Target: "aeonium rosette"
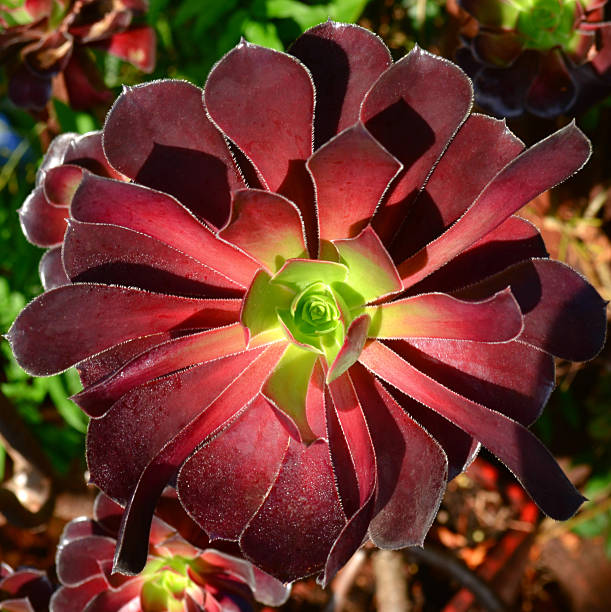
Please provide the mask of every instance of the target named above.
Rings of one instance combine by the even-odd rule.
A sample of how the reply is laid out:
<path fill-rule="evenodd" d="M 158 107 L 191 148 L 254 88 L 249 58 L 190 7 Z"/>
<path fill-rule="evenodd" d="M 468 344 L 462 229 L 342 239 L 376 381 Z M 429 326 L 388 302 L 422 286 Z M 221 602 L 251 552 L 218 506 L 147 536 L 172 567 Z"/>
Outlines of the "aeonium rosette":
<path fill-rule="evenodd" d="M 472 83 L 456 65 L 417 49 L 395 64 L 381 40 L 362 28 L 329 22 L 307 31 L 286 54 L 242 42 L 214 66 L 203 91 L 185 82 L 165 80 L 125 90 L 111 109 L 101 136 L 105 158 L 118 177 L 102 177 L 57 157 L 39 184 L 49 206 L 24 207 L 21 218 L 25 231 L 52 210 L 54 189 L 69 216 L 63 241 L 52 257 L 61 264 L 56 285 L 26 307 L 8 334 L 18 361 L 34 375 L 48 375 L 77 364 L 85 389 L 73 399 L 91 416 L 87 453 L 92 482 L 125 507 L 114 567 L 129 574 L 146 566 L 149 523 L 163 488 L 171 482 L 187 512 L 215 544 L 233 545 L 244 557 L 285 582 L 320 572 L 326 582 L 368 536 L 378 547 L 399 548 L 422 543 L 448 481 L 472 461 L 482 443 L 513 471 L 544 512 L 558 519 L 572 516 L 583 500 L 527 426 L 538 417 L 554 384 L 553 355 L 579 361 L 594 357 L 604 340 L 605 304 L 590 284 L 564 264 L 549 260 L 537 229 L 513 214 L 537 194 L 575 173 L 590 156 L 590 144 L 573 123 L 527 150 L 502 122 L 471 112 Z"/>
<path fill-rule="evenodd" d="M 117 534 L 123 509 L 103 494 L 99 494 L 94 506 L 94 519 L 83 517 L 72 521 L 66 526 L 59 543 L 56 558 L 57 575 L 61 585 L 51 599 L 50 612 L 83 611 L 117 612 L 129 609 L 133 612 L 220 612 L 233 612 L 253 610 L 255 599 L 267 605 L 279 606 L 287 599 L 290 589 L 245 561 L 207 547 L 207 538 L 190 521 L 171 496 L 163 497 L 170 524 L 157 516 L 153 517 L 146 567 L 139 576 L 130 577 L 112 573 L 112 562 Z M 189 537 L 204 549 L 185 540 L 180 533 L 186 531 Z"/>
<path fill-rule="evenodd" d="M 483 108 L 500 116 L 512 117 L 528 112 L 542 118 L 552 118 L 562 114 L 576 115 L 611 93 L 611 23 L 604 21 L 604 6 L 607 0 L 459 0 L 459 5 L 473 17 L 462 24 L 463 46 L 457 51 L 456 60 L 474 80 L 476 100 Z"/>
<path fill-rule="evenodd" d="M 0 565 L 0 611 L 5 612 L 47 612 L 53 588 L 45 572 L 32 568 L 21 568 L 14 570 L 3 561 Z"/>
<path fill-rule="evenodd" d="M 149 8 L 146 0 L 11 0 L 0 5 L 0 62 L 5 68 L 8 79 L 8 96 L 15 105 L 34 111 L 44 108 L 52 94 L 74 108 L 85 109 L 108 102 L 113 96 L 106 87 L 90 54 L 90 49 L 100 49 L 131 63 L 140 70 L 151 73 L 155 64 L 155 33 L 152 27 L 136 23 Z"/>

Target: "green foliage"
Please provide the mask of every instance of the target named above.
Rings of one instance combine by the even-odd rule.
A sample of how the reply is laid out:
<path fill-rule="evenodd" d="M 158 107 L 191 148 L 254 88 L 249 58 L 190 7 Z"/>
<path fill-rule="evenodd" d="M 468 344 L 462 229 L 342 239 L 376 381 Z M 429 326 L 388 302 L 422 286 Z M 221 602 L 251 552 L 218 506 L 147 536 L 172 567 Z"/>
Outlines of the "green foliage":
<path fill-rule="evenodd" d="M 70 370 L 62 375 L 46 378 L 32 378 L 23 371 L 14 360 L 8 343 L 4 342 L 0 346 L 0 361 L 3 367 L 4 382 L 0 384 L 0 391 L 14 404 L 25 423 L 29 425 L 58 472 L 65 473 L 74 459 L 83 454 L 84 435 L 87 425 L 87 417 L 68 397 L 81 389 L 80 382 L 76 370 Z M 0 327 L 5 330 L 24 306 L 26 302 L 24 295 L 11 289 L 6 278 L 0 278 Z"/>
<path fill-rule="evenodd" d="M 243 37 L 250 42 L 275 49 L 282 50 L 304 30 L 330 18 L 338 21 L 353 22 L 361 15 L 368 0 L 332 0 L 328 1 L 272 0 L 208 0 L 204 7 L 199 0 L 185 0 L 175 3 L 168 0 L 151 0 L 148 16 L 149 23 L 157 28 L 160 44 L 158 65 L 154 76 L 186 78 L 202 86 L 212 65 Z"/>
<path fill-rule="evenodd" d="M 583 515 L 588 517 L 587 520 L 581 521 L 573 527 L 573 531 L 582 537 L 587 538 L 591 538 L 604 535 L 606 555 L 611 558 L 611 472 L 608 473 L 592 477 L 585 488 L 584 495 L 592 501 L 586 505 L 583 511 Z"/>
<path fill-rule="evenodd" d="M 54 99 L 53 102 L 54 109 L 62 132 L 75 132 L 83 134 L 90 131 L 100 129 L 101 125 L 97 119 L 87 112 L 75 111 L 61 101 Z"/>

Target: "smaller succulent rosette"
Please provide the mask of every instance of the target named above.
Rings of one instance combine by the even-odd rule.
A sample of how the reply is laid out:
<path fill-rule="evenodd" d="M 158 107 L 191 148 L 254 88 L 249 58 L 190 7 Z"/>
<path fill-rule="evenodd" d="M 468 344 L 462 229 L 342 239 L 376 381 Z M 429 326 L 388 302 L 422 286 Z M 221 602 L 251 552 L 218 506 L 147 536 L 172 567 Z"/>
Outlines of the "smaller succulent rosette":
<path fill-rule="evenodd" d="M 168 492 L 162 499 L 161 510 L 173 526 L 155 515 L 150 535 L 148 561 L 143 571 L 138 576 L 126 576 L 112 573 L 113 557 L 123 509 L 104 494 L 99 494 L 94 506 L 94 520 L 84 517 L 71 521 L 65 528 L 59 543 L 56 558 L 57 573 L 61 586 L 51 598 L 50 612 L 124 612 L 128 610 L 132 612 L 247 612 L 253 609 L 255 600 L 270 606 L 280 606 L 288 597 L 290 588 L 245 561 L 219 551 L 207 548 L 207 538 L 184 513 L 175 498 Z M 187 535 L 191 541 L 204 547 L 200 548 L 182 537 L 181 533 Z"/>
<path fill-rule="evenodd" d="M 459 5 L 473 17 L 463 24 L 463 45 L 455 55 L 459 64 L 473 78 L 477 104 L 498 116 L 515 117 L 527 112 L 542 118 L 552 118 L 562 114 L 574 115 L 600 100 L 611 91 L 611 23 L 603 22 L 603 7 L 607 0 L 459 0 Z"/>
<path fill-rule="evenodd" d="M 48 610 L 49 600 L 53 590 L 49 579 L 43 571 L 31 568 L 25 568 L 14 571 L 7 563 L 0 563 L 0 612 L 44 612 Z"/>
<path fill-rule="evenodd" d="M 101 49 L 131 63 L 144 72 L 151 72 L 155 63 L 156 38 L 153 28 L 133 22 L 148 10 L 147 0 L 85 0 L 77 2 L 66 0 L 14 0 L 0 6 L 0 63 L 4 65 L 8 78 L 8 94 L 13 104 L 35 112 L 44 108 L 52 94 L 76 109 L 85 109 L 108 102 L 113 95 L 104 85 L 87 48 Z"/>

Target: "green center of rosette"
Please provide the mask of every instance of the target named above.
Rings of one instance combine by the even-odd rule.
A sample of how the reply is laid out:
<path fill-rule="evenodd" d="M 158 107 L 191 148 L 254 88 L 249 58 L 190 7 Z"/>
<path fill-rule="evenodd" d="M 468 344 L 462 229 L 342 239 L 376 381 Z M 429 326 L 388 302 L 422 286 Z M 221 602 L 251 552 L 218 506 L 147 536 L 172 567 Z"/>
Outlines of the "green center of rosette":
<path fill-rule="evenodd" d="M 273 277 L 262 270 L 257 274 L 247 294 L 242 313 L 242 321 L 253 336 L 272 329 L 280 330 L 288 340 L 301 349 L 325 356 L 328 366 L 332 363 L 341 348 L 349 325 L 355 317 L 362 313 L 363 298 L 354 294 L 347 285 L 348 267 L 340 263 L 320 260 L 293 259 L 288 261 Z"/>
<path fill-rule="evenodd" d="M 325 260 L 288 258 L 273 275 L 263 268 L 257 272 L 247 292 L 242 306 L 241 323 L 248 331 L 249 346 L 259 346 L 264 343 L 285 341 L 285 350 L 262 388 L 262 394 L 279 409 L 292 419 L 303 441 L 309 443 L 317 437 L 310 428 L 306 408 L 306 400 L 315 369 L 320 366 L 324 372 L 326 383 L 331 384 L 351 368 L 358 359 L 367 341 L 371 322 L 368 305 L 382 297 L 402 289 L 401 280 L 388 254 L 373 230 L 368 226 L 356 237 L 323 243 L 321 253 Z"/>
<path fill-rule="evenodd" d="M 185 592 L 190 588 L 197 588 L 197 584 L 189 576 L 190 561 L 179 556 L 155 558 L 149 561 L 142 573 L 143 583 L 141 593 L 142 612 L 156 612 L 161 609 L 170 612 L 182 612 L 184 608 L 184 601 Z"/>
<path fill-rule="evenodd" d="M 524 47 L 539 50 L 547 50 L 557 47 L 573 51 L 579 37 L 576 27 L 578 15 L 577 8 L 579 0 L 514 0 L 514 4 L 520 8 L 515 27 L 522 40 Z"/>

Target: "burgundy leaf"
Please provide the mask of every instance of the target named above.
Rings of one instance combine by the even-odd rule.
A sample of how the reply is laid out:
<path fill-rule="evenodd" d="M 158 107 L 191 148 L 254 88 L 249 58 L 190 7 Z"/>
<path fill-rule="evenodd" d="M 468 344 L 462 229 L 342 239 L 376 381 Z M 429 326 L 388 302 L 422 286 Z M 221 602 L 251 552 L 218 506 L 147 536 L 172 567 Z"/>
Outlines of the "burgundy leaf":
<path fill-rule="evenodd" d="M 95 576 L 76 587 L 68 587 L 62 586 L 53 594 L 50 604 L 49 612 L 70 612 L 78 610 L 84 610 L 89 602 L 98 594 L 108 589 L 108 584 L 106 580 L 103 576 Z"/>
<path fill-rule="evenodd" d="M 261 348 L 220 359 L 204 363 L 150 382 L 143 386 L 134 388 L 117 402 L 102 417 L 91 421 L 88 433 L 87 457 L 92 480 L 103 490 L 116 499 L 127 501 L 147 465 L 161 452 L 165 445 L 199 415 L 230 385 L 239 377 L 243 369 L 247 367 L 263 352 Z M 194 443 L 192 450 L 204 439 L 200 438 Z"/>
<path fill-rule="evenodd" d="M 45 376 L 62 371 L 80 361 L 114 345 L 143 335 L 177 329 L 200 328 L 227 324 L 237 321 L 241 304 L 239 300 L 204 300 L 157 294 L 135 289 L 93 284 L 78 284 L 63 286 L 49 291 L 35 299 L 19 316 L 7 334 L 20 365 L 34 376 Z M 74 312 L 86 312 L 88 321 L 96 321 L 95 327 L 84 324 L 75 328 Z"/>
<path fill-rule="evenodd" d="M 77 587 L 87 581 L 90 577 L 101 573 L 100 565 L 103 561 L 112 560 L 116 542 L 110 537 L 92 535 L 76 539 L 64 544 L 58 549 L 57 562 L 57 574 L 60 581 L 64 586 Z"/>
<path fill-rule="evenodd" d="M 486 294 L 494 287 L 509 286 L 516 298 L 524 315 L 525 326 L 520 339 L 559 357 L 573 361 L 586 361 L 596 356 L 604 344 L 606 325 L 606 303 L 592 286 L 576 272 L 561 262 L 539 259 L 517 264 L 478 284 L 466 289 L 459 294 L 470 298 Z"/>
<path fill-rule="evenodd" d="M 377 465 L 377 486 L 375 515 L 369 527 L 370 537 L 377 546 L 395 549 L 410 546 L 421 546 L 433 520 L 444 492 L 447 478 L 447 460 L 443 451 L 433 438 L 404 412 L 377 380 L 360 365 L 356 365 L 349 373 L 365 414 L 375 449 Z M 423 465 L 427 466 L 426 470 L 421 469 Z"/>
<path fill-rule="evenodd" d="M 237 539 L 244 527 L 262 504 L 279 470 L 288 446 L 289 435 L 275 415 L 275 411 L 263 397 L 259 396 L 222 434 L 201 448 L 184 463 L 179 473 L 177 485 L 181 501 L 191 516 L 212 538 Z"/>
<path fill-rule="evenodd" d="M 222 136 L 206 116 L 200 89 L 184 81 L 163 80 L 127 89 L 117 100 L 109 113 L 104 130 L 104 149 L 111 163 L 117 170 L 144 185 L 173 195 L 196 215 L 217 227 L 222 226 L 228 218 L 230 203 L 230 190 L 241 187 L 243 183 L 235 168 L 230 152 Z M 129 138 L 122 137 L 128 132 Z"/>
<path fill-rule="evenodd" d="M 506 31 L 480 31 L 473 40 L 472 47 L 473 52 L 478 60 L 492 66 L 506 67 L 512 64 L 519 56 L 523 49 L 523 42 L 520 34 Z"/>
<path fill-rule="evenodd" d="M 290 438 L 289 447 L 275 482 L 261 507 L 242 533 L 240 544 L 245 555 L 259 567 L 283 581 L 291 581 L 299 577 L 319 572 L 326 560 L 330 549 L 346 521 L 336 491 L 327 443 L 321 440 L 316 441 L 307 447 Z"/>
<path fill-rule="evenodd" d="M 291 54 L 301 60 L 311 73 L 316 91 L 315 116 L 315 149 L 319 148 L 325 142 L 357 121 L 361 103 L 365 94 L 374 82 L 390 65 L 392 61 L 388 49 L 376 35 L 362 28 L 349 24 L 342 24 L 328 21 L 310 29 L 295 41 L 289 50 Z"/>
<path fill-rule="evenodd" d="M 543 191 L 566 179 L 584 165 L 591 153 L 590 143 L 579 129 L 572 123 L 530 148 L 512 161 L 489 183 L 466 213 L 440 237 L 400 264 L 398 268 L 407 288 L 437 269 L 500 225 L 507 218 Z"/>
<path fill-rule="evenodd" d="M 65 152 L 64 163 L 76 165 L 84 168 L 100 176 L 119 179 L 125 179 L 124 175 L 112 167 L 109 163 L 104 152 L 102 144 L 102 131 L 94 131 L 77 137 L 71 140 Z"/>
<path fill-rule="evenodd" d="M 61 243 L 66 229 L 66 220 L 69 215 L 68 208 L 55 206 L 46 199 L 43 187 L 38 185 L 31 193 L 18 211 L 22 229 L 27 239 L 35 245 L 43 247 L 51 247 Z"/>
<path fill-rule="evenodd" d="M 63 285 L 69 284 L 70 280 L 67 275 L 62 262 L 62 247 L 58 246 L 47 251 L 40 260 L 39 269 L 39 274 L 43 287 L 47 291 Z"/>
<path fill-rule="evenodd" d="M 171 332 L 162 332 L 154 334 L 146 335 L 125 341 L 81 361 L 76 366 L 84 386 L 86 387 L 98 381 L 102 378 L 114 372 L 131 359 L 142 352 L 152 347 L 162 343 L 174 336 Z"/>
<path fill-rule="evenodd" d="M 485 301 L 462 301 L 442 293 L 423 294 L 390 302 L 367 309 L 372 318 L 368 336 L 382 338 L 405 338 L 424 337 L 467 340 L 483 342 L 505 342 L 516 338 L 523 329 L 523 320 L 518 303 L 509 290 L 497 293 Z"/>
<path fill-rule="evenodd" d="M 198 297 L 240 297 L 244 292 L 239 285 L 193 258 L 153 237 L 125 228 L 109 224 L 81 222 L 73 219 L 69 221 L 63 245 L 63 264 L 73 282 L 92 282 L 136 287 L 155 292 Z"/>
<path fill-rule="evenodd" d="M 403 171 L 396 180 L 376 218 L 375 226 L 382 239 L 388 246 L 401 225 L 406 209 L 422 186 L 431 169 L 467 115 L 471 107 L 473 95 L 471 84 L 465 74 L 452 63 L 415 47 L 408 55 L 385 71 L 372 87 L 365 98 L 361 107 L 360 118 L 376 139 L 403 164 Z M 445 93 L 450 87 L 454 93 L 450 100 Z"/>
<path fill-rule="evenodd" d="M 267 186 L 273 191 L 279 191 L 289 174 L 292 161 L 308 159 L 312 151 L 313 87 L 309 74 L 300 63 L 289 56 L 243 41 L 219 61 L 209 75 L 204 91 L 205 104 L 212 119 L 229 138 L 238 145 L 259 170 Z"/>
<path fill-rule="evenodd" d="M 543 240 L 537 228 L 528 221 L 519 217 L 512 216 L 442 267 L 408 289 L 408 293 L 415 295 L 423 292 L 436 291 L 452 292 L 477 282 L 483 278 L 493 275 L 516 263 L 536 257 L 543 258 L 548 256 Z"/>
<path fill-rule="evenodd" d="M 439 384 L 409 364 L 379 342 L 374 341 L 367 345 L 361 355 L 361 362 L 379 376 L 405 393 L 433 409 L 477 439 L 500 459 L 516 476 L 543 512 L 557 520 L 565 520 L 575 513 L 584 499 L 566 477 L 551 455 L 532 433 L 518 423 L 499 413 L 469 400 Z"/>
<path fill-rule="evenodd" d="M 246 350 L 246 336 L 239 322 L 225 327 L 216 328 L 167 341 L 141 353 L 108 377 L 85 389 L 71 398 L 91 416 L 101 416 L 111 405 L 132 388 L 154 379 L 187 367 L 193 364 L 210 361 Z"/>
<path fill-rule="evenodd" d="M 360 123 L 356 123 L 320 148 L 308 159 L 307 166 L 314 180 L 317 197 L 319 231 L 320 239 L 327 240 L 355 237 L 368 223 L 389 183 L 401 168 L 400 163 L 383 148 Z"/>
<path fill-rule="evenodd" d="M 554 387 L 555 374 L 553 357 L 520 341 L 497 344 L 433 339 L 413 339 L 408 341 L 393 342 L 389 345 L 404 359 L 438 382 L 477 403 L 488 406 L 527 426 L 531 424 L 538 418 Z"/>
<path fill-rule="evenodd" d="M 63 164 L 59 166 L 51 168 L 46 172 L 44 179 L 44 193 L 47 200 L 53 205 L 68 207 L 75 192 L 83 176 L 83 169 L 77 165 L 69 164 Z"/>
<path fill-rule="evenodd" d="M 359 398 L 356 393 L 349 374 L 345 373 L 329 384 L 328 411 L 335 411 L 334 418 L 328 418 L 329 426 L 329 439 L 332 458 L 333 454 L 334 439 L 343 437 L 349 456 L 348 460 L 333 462 L 334 472 L 339 483 L 356 477 L 356 496 L 352 503 L 355 510 L 353 514 L 346 502 L 350 499 L 342 495 L 343 506 L 349 520 L 334 543 L 325 566 L 323 585 L 348 561 L 365 537 L 373 513 L 377 483 L 377 464 L 375 451 Z"/>
<path fill-rule="evenodd" d="M 250 189 L 233 192 L 232 217 L 228 225 L 218 233 L 221 238 L 239 247 L 264 266 L 273 274 L 281 267 L 285 259 L 300 258 L 307 254 L 303 225 L 299 211 L 292 202 L 276 194 L 267 191 Z M 274 242 L 269 241 L 269 236 L 274 236 Z"/>
<path fill-rule="evenodd" d="M 72 201 L 71 210 L 72 215 L 76 220 L 94 223 L 109 223 L 135 230 L 157 239 L 192 257 L 247 288 L 258 267 L 257 263 L 242 252 L 216 237 L 213 232 L 200 222 L 174 198 L 138 185 L 99 177 L 90 174 L 84 177 Z"/>
<path fill-rule="evenodd" d="M 204 89 L 204 101 L 212 120 L 244 153 L 257 169 L 266 187 L 292 200 L 302 212 L 310 251 L 315 253 L 316 223 L 311 180 L 305 168 L 305 160 L 312 154 L 314 92 L 311 78 L 300 62 L 287 55 L 242 41 L 239 45 L 222 58 L 211 71 Z"/>
<path fill-rule="evenodd" d="M 524 147 L 520 140 L 508 130 L 504 122 L 483 115 L 473 114 L 464 123 L 444 153 L 427 182 L 425 190 L 421 192 L 411 208 L 407 218 L 393 246 L 393 253 L 396 261 L 401 261 L 424 246 L 443 232 L 466 211 L 489 181 L 508 163 L 520 153 Z M 477 168 L 477 172 L 464 171 L 467 168 Z"/>
<path fill-rule="evenodd" d="M 218 433 L 254 399 L 280 358 L 285 347 L 280 343 L 267 348 L 228 386 L 197 416 L 171 439 L 167 443 L 146 467 L 142 473 L 124 514 L 119 535 L 113 568 L 127 574 L 137 573 L 141 571 L 146 563 L 148 534 L 155 506 L 166 484 L 198 444 Z"/>

